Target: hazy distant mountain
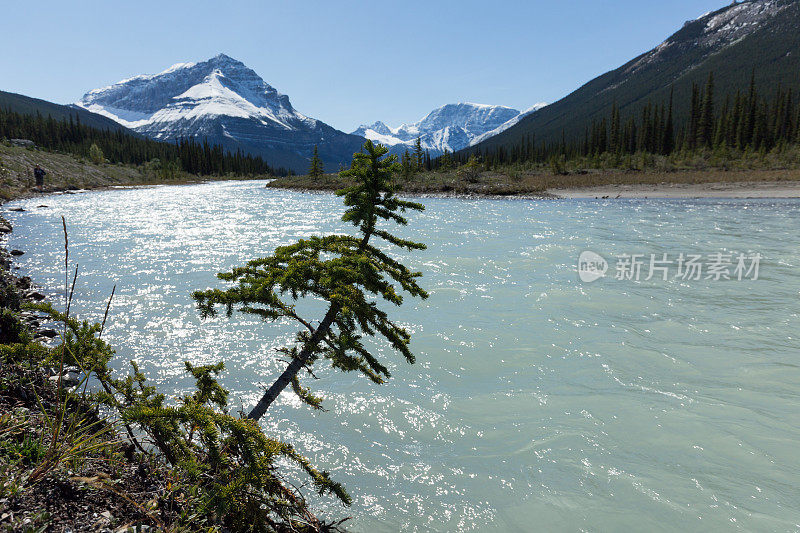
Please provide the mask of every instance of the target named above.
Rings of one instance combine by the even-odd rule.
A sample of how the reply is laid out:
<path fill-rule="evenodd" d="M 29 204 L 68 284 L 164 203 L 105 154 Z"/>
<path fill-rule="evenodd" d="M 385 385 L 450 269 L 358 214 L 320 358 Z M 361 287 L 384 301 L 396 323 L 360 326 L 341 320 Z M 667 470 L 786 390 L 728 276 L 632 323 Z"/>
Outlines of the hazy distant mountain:
<path fill-rule="evenodd" d="M 522 138 L 535 136 L 538 142 L 553 142 L 561 139 L 562 132 L 570 139 L 582 138 L 586 128 L 593 120 L 608 117 L 615 101 L 624 117 L 638 114 L 649 100 L 659 104 L 667 101 L 672 87 L 675 91 L 676 119 L 686 118 L 689 110 L 679 105 L 690 101 L 692 83 L 703 85 L 712 70 L 715 78 L 718 98 L 722 99 L 739 89 L 747 91 L 753 70 L 762 90 L 773 90 L 780 84 L 786 89 L 800 89 L 800 0 L 749 0 L 737 2 L 688 22 L 679 30 L 656 48 L 593 80 L 566 97 L 521 120 L 515 125 L 477 144 L 476 149 L 518 144 Z"/>
<path fill-rule="evenodd" d="M 432 156 L 438 156 L 446 150 L 453 152 L 469 146 L 477 139 L 482 138 L 489 132 L 498 133 L 515 124 L 521 115 L 518 110 L 502 106 L 486 105 L 467 103 L 445 105 L 434 110 L 418 122 L 391 128 L 381 121 L 359 127 L 353 134 L 379 142 L 392 148 L 393 153 L 403 152 L 406 148 L 411 149 L 419 136 L 423 148 L 429 151 Z M 525 113 L 529 113 L 540 108 L 545 104 L 539 104 Z"/>
<path fill-rule="evenodd" d="M 108 117 L 129 128 L 154 139 L 168 141 L 181 137 L 200 137 L 233 150 L 238 149 L 262 156 L 273 166 L 282 166 L 305 173 L 314 145 L 318 145 L 320 155 L 328 171 L 335 171 L 340 163 L 349 164 L 353 153 L 359 150 L 363 140 L 337 130 L 318 120 L 305 116 L 294 109 L 287 95 L 281 94 L 244 64 L 223 54 L 205 61 L 197 63 L 179 63 L 158 74 L 136 76 L 107 87 L 90 91 L 75 105 Z"/>

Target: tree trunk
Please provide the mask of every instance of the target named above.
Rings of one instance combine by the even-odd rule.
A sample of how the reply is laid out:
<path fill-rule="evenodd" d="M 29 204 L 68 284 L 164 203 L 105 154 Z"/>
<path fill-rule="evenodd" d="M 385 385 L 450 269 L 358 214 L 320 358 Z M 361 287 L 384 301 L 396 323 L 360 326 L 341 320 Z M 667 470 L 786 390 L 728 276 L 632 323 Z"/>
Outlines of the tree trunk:
<path fill-rule="evenodd" d="M 292 360 L 290 364 L 273 384 L 269 388 L 248 415 L 248 419 L 258 420 L 263 416 L 274 401 L 304 366 L 315 349 L 327 334 L 341 308 L 339 304 L 331 304 L 324 318 L 296 358 Z M 374 230 L 375 222 L 374 215 L 370 214 L 371 222 L 364 231 L 364 235 L 359 246 L 359 251 L 363 251 L 366 247 Z"/>
<path fill-rule="evenodd" d="M 258 420 L 264 415 L 271 404 L 287 386 L 303 367 L 312 354 L 315 349 L 327 334 L 340 309 L 339 304 L 332 304 L 320 324 L 316 329 L 297 357 L 293 359 L 289 365 L 274 383 L 270 386 L 256 405 L 248 415 L 248 419 Z"/>

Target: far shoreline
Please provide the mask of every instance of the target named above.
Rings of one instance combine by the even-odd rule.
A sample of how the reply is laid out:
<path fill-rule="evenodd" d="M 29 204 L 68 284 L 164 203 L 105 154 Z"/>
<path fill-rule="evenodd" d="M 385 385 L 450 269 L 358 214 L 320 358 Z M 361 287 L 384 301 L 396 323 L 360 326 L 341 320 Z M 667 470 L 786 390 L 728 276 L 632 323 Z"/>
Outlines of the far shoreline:
<path fill-rule="evenodd" d="M 408 197 L 430 198 L 495 199 L 561 199 L 672 198 L 677 199 L 702 198 L 800 198 L 800 169 L 784 169 L 721 170 L 714 169 L 670 171 L 634 171 L 600 170 L 555 174 L 538 171 L 515 172 L 489 171 L 468 175 L 455 171 L 442 172 L 428 171 L 405 178 L 397 177 L 396 194 Z M 349 186 L 348 180 L 335 174 L 326 174 L 315 178 L 310 176 L 288 176 L 270 180 L 265 187 L 313 193 L 331 193 Z"/>
<path fill-rule="evenodd" d="M 715 198 L 724 199 L 781 199 L 800 198 L 800 181 L 745 181 L 739 182 L 677 183 L 643 184 L 613 184 L 593 187 L 577 188 L 553 188 L 546 191 L 557 198 L 572 199 L 670 199 Z"/>
<path fill-rule="evenodd" d="M 397 191 L 398 196 L 414 198 L 432 198 L 474 200 L 521 200 L 658 199 L 800 199 L 800 180 L 777 180 L 769 181 L 714 182 L 696 183 L 675 183 L 609 184 L 601 186 L 550 188 L 544 191 L 505 194 L 483 193 L 476 191 L 463 192 L 449 191 Z M 227 180 L 200 179 L 171 183 L 114 184 L 76 189 L 66 189 L 56 188 L 44 191 L 26 190 L 6 200 L 0 200 L 0 204 L 8 210 L 8 205 L 24 200 L 106 191 L 174 186 L 189 186 Z M 329 188 L 290 187 L 266 187 L 276 189 L 311 194 L 335 194 L 335 189 Z M 250 181 L 263 183 L 263 179 L 242 178 L 234 181 Z"/>

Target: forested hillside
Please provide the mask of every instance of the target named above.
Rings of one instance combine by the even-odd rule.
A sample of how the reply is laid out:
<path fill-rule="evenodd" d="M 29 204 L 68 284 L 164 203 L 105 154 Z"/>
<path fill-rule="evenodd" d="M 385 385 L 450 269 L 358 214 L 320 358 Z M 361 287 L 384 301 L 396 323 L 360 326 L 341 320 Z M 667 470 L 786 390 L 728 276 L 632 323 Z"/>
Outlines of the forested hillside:
<path fill-rule="evenodd" d="M 752 0 L 731 5 L 690 22 L 657 48 L 588 83 L 563 99 L 540 110 L 504 132 L 463 153 L 487 153 L 501 147 L 508 152 L 535 137 L 540 144 L 550 145 L 562 142 L 578 146 L 595 124 L 618 112 L 621 121 L 639 120 L 647 106 L 651 106 L 650 119 L 654 116 L 653 108 L 668 104 L 671 94 L 674 104 L 672 111 L 675 124 L 682 124 L 688 120 L 693 111 L 692 104 L 693 87 L 704 85 L 710 72 L 714 73 L 716 88 L 713 103 L 721 110 L 727 97 L 733 98 L 737 90 L 747 93 L 753 74 L 757 91 L 773 95 L 779 85 L 785 93 L 800 90 L 800 2 L 796 0 Z"/>
<path fill-rule="evenodd" d="M 490 166 L 512 163 L 552 161 L 557 172 L 561 162 L 578 157 L 598 160 L 604 156 L 606 166 L 619 167 L 622 163 L 621 157 L 637 154 L 669 155 L 702 151 L 711 151 L 721 159 L 728 159 L 737 153 L 750 152 L 765 153 L 800 143 L 800 95 L 790 88 L 786 89 L 780 85 L 766 94 L 759 93 L 754 73 L 747 89 L 718 96 L 716 88 L 715 75 L 712 71 L 703 87 L 693 83 L 690 98 L 679 102 L 671 92 L 666 101 L 648 101 L 638 116 L 623 117 L 619 107 L 614 103 L 607 116 L 592 120 L 581 136 L 540 142 L 534 134 L 523 136 L 516 144 L 484 148 L 476 153 Z M 467 153 L 456 154 L 456 160 L 462 163 L 466 161 Z M 676 114 L 675 109 L 688 109 L 688 114 Z M 438 165 L 450 163 L 439 160 Z"/>
<path fill-rule="evenodd" d="M 197 175 L 285 175 L 287 170 L 271 168 L 261 157 L 245 154 L 240 151 L 230 152 L 217 145 L 212 145 L 205 141 L 199 142 L 192 138 L 176 140 L 173 144 L 148 139 L 102 117 L 90 117 L 93 124 L 101 124 L 106 121 L 112 124 L 102 128 L 83 124 L 85 111 L 77 110 L 73 114 L 64 106 L 56 106 L 54 110 L 60 118 L 56 118 L 49 114 L 45 116 L 42 112 L 49 110 L 50 106 L 38 107 L 37 100 L 22 112 L 0 107 L 0 139 L 30 139 L 42 148 L 73 154 L 90 159 L 96 163 L 108 162 L 135 165 L 149 163 L 169 172 L 182 171 Z"/>
<path fill-rule="evenodd" d="M 0 91 L 0 110 L 13 111 L 25 115 L 34 115 L 38 113 L 45 117 L 49 116 L 56 120 L 68 119 L 71 115 L 75 119 L 80 119 L 81 124 L 100 129 L 105 129 L 133 132 L 116 122 L 104 116 L 71 106 L 56 104 L 51 102 L 14 93 Z"/>

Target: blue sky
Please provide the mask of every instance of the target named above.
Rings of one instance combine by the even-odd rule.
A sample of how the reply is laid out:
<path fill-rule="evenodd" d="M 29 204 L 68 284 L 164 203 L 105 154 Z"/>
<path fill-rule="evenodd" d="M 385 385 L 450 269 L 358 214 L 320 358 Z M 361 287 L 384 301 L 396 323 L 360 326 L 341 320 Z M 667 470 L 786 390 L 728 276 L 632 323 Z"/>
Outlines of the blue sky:
<path fill-rule="evenodd" d="M 0 89 L 63 103 L 74 102 L 85 92 L 137 74 L 158 72 L 177 62 L 202 60 L 223 52 L 244 62 L 282 93 L 288 94 L 296 110 L 349 132 L 362 123 L 382 120 L 392 126 L 415 121 L 439 105 L 461 101 L 506 105 L 522 109 L 541 101 L 554 102 L 593 78 L 654 47 L 689 20 L 729 3 L 723 0 L 687 0 L 651 1 L 631 0 L 505 1 L 439 0 L 394 2 L 333 0 L 321 1 L 249 1 L 215 2 L 199 1 L 71 2 L 40 0 L 33 2 L 7 2 L 3 9 L 3 31 L 0 35 Z"/>

